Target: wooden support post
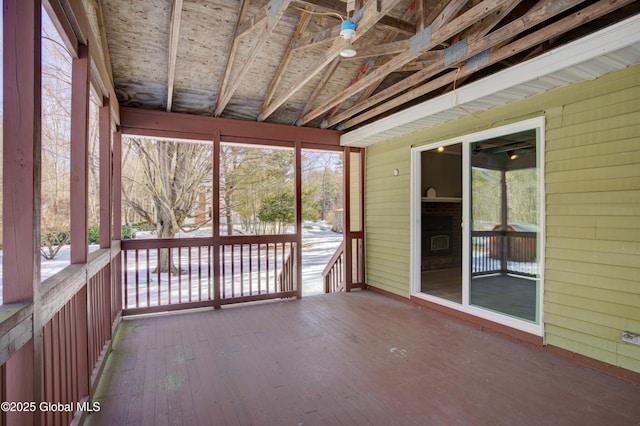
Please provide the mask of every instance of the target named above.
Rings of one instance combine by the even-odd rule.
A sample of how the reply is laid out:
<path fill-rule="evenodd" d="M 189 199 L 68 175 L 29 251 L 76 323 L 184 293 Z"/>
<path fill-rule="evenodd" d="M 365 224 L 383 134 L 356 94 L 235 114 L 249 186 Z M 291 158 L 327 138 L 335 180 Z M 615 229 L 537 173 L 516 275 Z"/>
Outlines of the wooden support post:
<path fill-rule="evenodd" d="M 71 133 L 70 139 L 71 149 L 71 216 L 70 220 L 71 236 L 71 264 L 86 263 L 88 256 L 88 212 L 87 208 L 88 192 L 88 170 L 89 104 L 90 72 L 89 49 L 86 45 L 80 45 L 78 50 L 79 56 L 72 61 Z M 88 284 L 78 292 L 79 307 L 75 320 L 75 329 L 77 333 L 78 381 L 78 388 L 79 394 L 84 396 L 89 394 L 91 372 L 89 365 L 90 325 L 89 321 L 90 317 L 88 299 Z"/>
<path fill-rule="evenodd" d="M 112 195 L 113 209 L 112 213 L 113 217 L 113 225 L 112 238 L 117 241 L 122 240 L 122 215 L 121 211 L 122 197 L 121 195 L 122 173 L 121 159 L 122 155 L 122 134 L 118 128 L 113 135 L 112 184 L 113 191 Z M 123 309 L 122 302 L 122 273 L 121 268 L 122 262 L 121 253 L 113 261 L 115 267 L 111 269 L 115 277 L 112 282 L 116 288 L 112 288 L 113 293 L 112 304 L 112 308 L 115 313 L 119 312 Z"/>
<path fill-rule="evenodd" d="M 366 149 L 360 149 L 359 152 L 360 159 L 359 164 L 359 197 L 360 207 L 359 211 L 360 217 L 360 231 L 362 232 L 361 245 L 361 249 L 359 252 L 360 259 L 358 261 L 358 266 L 361 278 L 361 282 L 362 288 L 366 288 L 366 272 L 365 249 L 365 178 L 364 180 L 365 172 L 365 167 Z"/>
<path fill-rule="evenodd" d="M 88 190 L 88 151 L 90 64 L 88 47 L 84 45 L 79 45 L 79 58 L 74 58 L 72 64 L 71 132 L 70 140 L 71 148 L 71 182 L 70 186 L 71 198 L 71 216 L 70 220 L 71 236 L 71 264 L 87 262 L 88 226 L 87 210 Z"/>
<path fill-rule="evenodd" d="M 301 153 L 302 147 L 302 141 L 299 137 L 295 143 L 295 219 L 296 237 L 295 257 L 296 255 L 295 268 L 295 282 L 297 298 L 302 298 L 302 234 L 303 230 L 302 221 L 302 157 Z"/>
<path fill-rule="evenodd" d="M 345 291 L 350 292 L 352 285 L 352 267 L 353 245 L 351 233 L 351 205 L 350 201 L 351 195 L 351 182 L 350 151 L 350 147 L 344 147 L 343 154 L 343 164 L 344 199 L 343 234 L 345 247 L 344 252 L 345 261 L 344 268 L 344 275 Z"/>
<path fill-rule="evenodd" d="M 509 243 L 508 238 L 508 213 L 507 194 L 506 171 L 502 170 L 501 173 L 501 178 L 500 182 L 501 186 L 501 243 L 501 250 L 500 257 L 501 273 L 506 274 L 508 270 L 508 254 L 509 252 L 508 247 Z"/>
<path fill-rule="evenodd" d="M 119 128 L 113 135 L 113 155 L 112 164 L 113 170 L 112 174 L 113 184 L 113 240 L 122 240 L 122 166 L 121 162 L 122 152 L 122 133 L 120 129 Z"/>
<path fill-rule="evenodd" d="M 220 275 L 221 271 L 220 262 L 221 258 L 220 235 L 220 164 L 221 142 L 221 134 L 219 130 L 215 130 L 213 144 L 214 148 L 212 178 L 213 185 L 212 192 L 213 196 L 212 203 L 212 208 L 214 213 L 213 226 L 213 271 L 214 275 L 213 296 L 213 304 L 215 309 L 221 309 L 221 282 Z"/>
<path fill-rule="evenodd" d="M 113 183 L 112 178 L 112 174 L 111 111 L 110 104 L 108 99 L 103 99 L 103 105 L 99 111 L 99 145 L 100 169 L 99 173 L 100 177 L 100 248 L 107 248 L 111 247 L 112 235 L 112 187 Z"/>
<path fill-rule="evenodd" d="M 32 401 L 38 404 L 41 399 L 41 331 L 39 302 L 40 298 L 40 202 L 41 146 L 41 2 L 37 0 L 3 0 L 3 34 L 5 48 L 3 52 L 3 100 L 4 104 L 3 149 L 4 187 L 9 189 L 3 192 L 3 300 L 5 304 L 30 302 L 34 304 L 32 328 L 33 338 L 7 361 L 3 386 L 6 391 L 6 401 Z M 7 412 L 5 419 L 7 424 L 40 424 L 40 416 L 32 412 Z"/>

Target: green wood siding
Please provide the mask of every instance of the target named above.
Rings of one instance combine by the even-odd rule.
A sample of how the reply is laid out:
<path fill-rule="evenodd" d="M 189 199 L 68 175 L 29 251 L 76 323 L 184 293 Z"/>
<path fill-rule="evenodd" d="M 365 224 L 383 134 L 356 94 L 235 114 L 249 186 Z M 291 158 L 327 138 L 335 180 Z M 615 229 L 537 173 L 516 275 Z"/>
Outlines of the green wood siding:
<path fill-rule="evenodd" d="M 496 126 L 546 114 L 545 176 L 546 220 L 544 316 L 546 343 L 640 373 L 640 346 L 623 343 L 621 339 L 623 330 L 640 334 L 640 65 L 593 80 L 559 89 L 481 114 L 477 117 L 470 117 L 370 147 L 367 151 L 366 192 L 367 278 L 369 284 L 403 296 L 410 294 L 410 183 L 409 168 L 412 146 L 423 145 L 486 129 L 485 120 Z M 393 168 L 401 170 L 398 177 L 393 176 Z"/>

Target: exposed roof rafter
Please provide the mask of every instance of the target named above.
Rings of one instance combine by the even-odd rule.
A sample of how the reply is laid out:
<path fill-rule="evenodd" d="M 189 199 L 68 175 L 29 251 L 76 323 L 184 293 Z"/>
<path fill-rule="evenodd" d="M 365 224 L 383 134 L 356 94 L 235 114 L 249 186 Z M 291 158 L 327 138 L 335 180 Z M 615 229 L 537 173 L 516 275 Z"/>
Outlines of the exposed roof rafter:
<path fill-rule="evenodd" d="M 172 0 L 172 7 L 169 36 L 168 67 L 167 98 L 166 110 L 170 112 L 172 108 L 173 97 L 178 46 L 183 0 Z"/>
<path fill-rule="evenodd" d="M 485 0 L 445 25 L 432 31 L 427 28 L 413 37 L 414 45 L 392 59 L 355 84 L 351 86 L 321 106 L 315 109 L 303 118 L 303 122 L 307 123 L 341 102 L 358 93 L 381 78 L 398 69 L 462 31 L 512 0 Z M 458 8 L 457 0 L 452 0 L 450 9 Z M 442 15 L 451 16 L 447 11 L 446 7 Z"/>
<path fill-rule="evenodd" d="M 328 50 L 317 60 L 313 66 L 292 85 L 290 89 L 278 98 L 271 102 L 269 106 L 261 111 L 258 117 L 258 121 L 262 121 L 268 117 L 296 92 L 300 89 L 314 77 L 332 61 L 338 55 L 342 48 L 344 42 L 340 39 L 336 39 Z M 375 25 L 380 19 L 391 11 L 401 0 L 368 0 L 364 6 L 355 14 L 362 17 L 358 21 L 358 31 L 354 37 L 354 41 L 365 33 Z M 378 4 L 380 8 L 378 12 Z M 324 112 L 330 108 L 327 108 Z"/>
<path fill-rule="evenodd" d="M 283 0 L 278 3 L 271 2 L 267 4 L 270 11 L 269 20 L 261 20 L 261 22 L 266 21 L 264 28 L 247 56 L 248 59 L 242 65 L 237 72 L 232 83 L 226 87 L 220 93 L 214 115 L 219 117 L 245 76 L 248 72 L 252 63 L 253 63 L 263 45 L 264 45 L 291 2 L 291 0 Z M 278 7 L 277 11 L 270 9 L 275 3 Z M 229 68 L 233 67 L 232 61 L 230 61 Z"/>
<path fill-rule="evenodd" d="M 586 19 L 594 19 L 632 2 L 635 0 L 622 0 L 614 2 L 607 0 L 602 0 L 580 11 L 570 15 L 557 22 L 554 26 L 544 28 L 521 38 L 505 46 L 491 50 L 489 60 L 482 66 L 483 68 L 504 60 L 516 54 L 535 46 L 544 41 L 563 33 L 584 23 Z M 446 74 L 392 100 L 368 111 L 344 123 L 344 128 L 348 128 L 363 122 L 391 109 L 443 86 L 454 82 L 459 79 L 466 77 L 479 69 L 470 67 L 466 64 Z M 511 25 L 515 26 L 516 20 Z"/>

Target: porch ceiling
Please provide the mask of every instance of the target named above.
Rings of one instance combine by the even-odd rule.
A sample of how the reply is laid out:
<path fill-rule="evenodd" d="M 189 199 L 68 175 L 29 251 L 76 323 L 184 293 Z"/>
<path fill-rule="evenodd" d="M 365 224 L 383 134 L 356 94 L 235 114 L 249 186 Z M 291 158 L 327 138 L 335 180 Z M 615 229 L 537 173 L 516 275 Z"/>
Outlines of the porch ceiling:
<path fill-rule="evenodd" d="M 344 42 L 339 38 L 340 18 L 327 12 L 345 16 L 348 2 L 337 0 L 250 1 L 192 0 L 85 0 L 97 32 L 101 32 L 105 56 L 109 58 L 113 82 L 120 105 L 139 108 L 319 127 L 356 128 L 390 114 L 464 86 L 639 13 L 640 2 L 631 0 L 597 1 L 444 0 L 440 1 L 403 0 L 367 0 L 359 13 L 349 13 L 359 22 L 354 46 L 359 54 L 347 60 L 338 56 Z M 500 56 L 506 49 L 512 49 L 512 54 Z M 303 13 L 302 8 L 322 15 Z M 473 59 L 473 68 L 465 62 Z"/>

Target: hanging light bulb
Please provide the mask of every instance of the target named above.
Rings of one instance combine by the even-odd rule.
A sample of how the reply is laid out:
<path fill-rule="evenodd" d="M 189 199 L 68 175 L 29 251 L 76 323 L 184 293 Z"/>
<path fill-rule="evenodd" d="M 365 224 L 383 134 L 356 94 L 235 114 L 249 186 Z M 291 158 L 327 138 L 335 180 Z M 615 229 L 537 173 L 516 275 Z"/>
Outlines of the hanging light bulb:
<path fill-rule="evenodd" d="M 354 21 L 347 19 L 342 22 L 341 27 L 340 36 L 345 40 L 343 48 L 340 52 L 340 56 L 345 57 L 352 57 L 356 55 L 356 51 L 352 45 L 352 40 L 356 33 L 355 31 L 357 26 Z"/>
<path fill-rule="evenodd" d="M 518 154 L 515 151 L 511 150 L 512 151 L 508 151 L 508 153 L 510 160 L 514 160 L 518 158 Z"/>

